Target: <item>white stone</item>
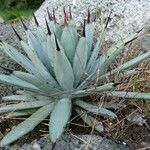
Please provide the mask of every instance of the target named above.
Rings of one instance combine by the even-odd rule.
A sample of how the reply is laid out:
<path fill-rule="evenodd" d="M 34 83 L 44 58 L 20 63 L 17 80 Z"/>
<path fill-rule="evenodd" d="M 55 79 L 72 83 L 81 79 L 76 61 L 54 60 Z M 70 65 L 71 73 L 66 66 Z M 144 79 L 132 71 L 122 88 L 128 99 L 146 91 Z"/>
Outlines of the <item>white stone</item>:
<path fill-rule="evenodd" d="M 99 10 L 102 10 L 102 16 L 98 16 L 101 17 L 106 18 L 107 15 L 108 17 L 108 10 L 112 9 L 111 21 L 108 28 L 107 39 L 114 41 L 119 40 L 117 39 L 123 38 L 129 34 L 137 31 L 144 27 L 145 23 L 149 20 L 150 20 L 150 0 L 45 0 L 45 1 L 39 9 L 35 13 L 39 22 L 40 26 L 45 26 L 46 9 L 48 6 L 48 8 L 52 13 L 52 9 L 54 8 L 56 13 L 57 20 L 62 23 L 63 13 L 63 7 L 66 6 L 71 6 L 72 8 L 73 15 L 77 24 L 78 24 L 84 20 L 82 19 L 86 16 L 88 7 L 89 7 L 93 15 L 95 12 L 99 12 Z M 102 30 L 101 29 L 100 21 L 101 20 L 97 19 L 98 27 L 98 31 Z M 32 19 L 32 25 L 34 24 Z"/>
<path fill-rule="evenodd" d="M 4 21 L 2 17 L 0 17 L 0 23 L 4 23 Z"/>

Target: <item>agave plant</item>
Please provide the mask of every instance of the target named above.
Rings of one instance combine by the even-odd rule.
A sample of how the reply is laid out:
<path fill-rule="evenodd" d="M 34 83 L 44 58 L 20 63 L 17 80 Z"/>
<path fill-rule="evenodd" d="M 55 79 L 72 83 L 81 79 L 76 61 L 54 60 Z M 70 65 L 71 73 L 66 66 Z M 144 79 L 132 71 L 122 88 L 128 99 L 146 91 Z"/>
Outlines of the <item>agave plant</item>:
<path fill-rule="evenodd" d="M 91 22 L 90 13 L 88 10 L 88 17 L 84 22 L 83 33 L 78 31 L 76 26 L 72 18 L 71 11 L 69 11 L 69 16 L 64 9 L 65 18 L 64 16 L 64 27 L 57 24 L 54 11 L 52 16 L 48 11 L 49 21 L 46 20 L 47 33 L 40 27 L 34 14 L 35 22 L 37 26 L 37 29 L 35 33 L 28 29 L 27 28 L 23 21 L 22 22 L 25 29 L 28 40 L 27 42 L 23 41 L 15 29 L 12 27 L 18 38 L 26 54 L 24 55 L 10 45 L 5 42 L 1 42 L 1 48 L 14 60 L 23 67 L 27 71 L 15 71 L 3 67 L 10 74 L 0 74 L 0 82 L 4 84 L 14 85 L 20 88 L 15 95 L 6 96 L 2 98 L 4 103 L 0 107 L 0 113 L 5 113 L 10 112 L 9 117 L 31 115 L 11 131 L 1 140 L 0 145 L 3 146 L 7 145 L 15 141 L 32 130 L 41 122 L 46 118 L 50 116 L 49 123 L 49 131 L 51 140 L 54 144 L 59 139 L 68 123 L 73 108 L 89 126 L 92 126 L 95 121 L 95 130 L 102 132 L 104 129 L 102 124 L 91 115 L 88 112 L 106 117 L 114 118 L 118 116 L 111 110 L 119 108 L 119 104 L 109 104 L 99 105 L 96 103 L 91 103 L 89 100 L 90 96 L 97 94 L 103 95 L 104 93 L 108 95 L 123 98 L 133 98 L 146 100 L 150 100 L 150 93 L 128 92 L 115 90 L 118 83 L 110 82 L 106 82 L 108 77 L 118 74 L 122 77 L 136 73 L 136 70 L 132 68 L 144 60 L 150 58 L 150 51 L 142 54 L 119 66 L 114 69 L 110 70 L 109 66 L 122 51 L 123 47 L 137 37 L 138 33 L 131 35 L 123 40 L 119 41 L 110 48 L 106 53 L 102 53 L 101 48 L 102 43 L 105 32 L 106 25 L 100 37 L 96 39 L 96 44 L 94 44 L 94 22 Z"/>

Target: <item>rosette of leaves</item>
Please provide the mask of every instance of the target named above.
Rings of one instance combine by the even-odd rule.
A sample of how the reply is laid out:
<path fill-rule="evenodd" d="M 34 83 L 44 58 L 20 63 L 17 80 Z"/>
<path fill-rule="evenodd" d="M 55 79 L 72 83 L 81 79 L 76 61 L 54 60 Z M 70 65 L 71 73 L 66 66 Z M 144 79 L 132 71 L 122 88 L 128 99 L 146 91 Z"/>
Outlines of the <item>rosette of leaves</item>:
<path fill-rule="evenodd" d="M 22 46 L 26 54 L 24 55 L 10 45 L 5 42 L 0 42 L 0 47 L 14 60 L 23 67 L 27 71 L 15 71 L 2 67 L 10 74 L 0 74 L 0 82 L 3 84 L 13 85 L 23 89 L 16 92 L 16 95 L 7 96 L 2 98 L 3 103 L 0 107 L 0 113 L 9 113 L 9 117 L 26 116 L 31 115 L 12 130 L 1 140 L 0 145 L 3 146 L 7 145 L 15 141 L 32 130 L 41 122 L 46 118 L 49 118 L 49 132 L 51 140 L 54 144 L 59 139 L 68 123 L 73 108 L 89 126 L 92 126 L 95 121 L 95 130 L 102 132 L 104 129 L 102 124 L 91 115 L 91 113 L 107 117 L 114 118 L 118 116 L 112 110 L 118 108 L 119 104 L 106 104 L 100 106 L 92 103 L 88 100 L 90 96 L 97 94 L 103 95 L 104 93 L 110 96 L 125 98 L 133 98 L 146 100 L 150 100 L 150 93 L 128 92 L 115 90 L 117 83 L 110 82 L 109 84 L 106 79 L 111 76 L 120 73 L 121 77 L 128 76 L 137 72 L 132 68 L 142 61 L 150 58 L 150 51 L 146 52 L 111 70 L 109 68 L 110 65 L 122 51 L 123 47 L 128 43 L 137 37 L 138 33 L 131 35 L 123 40 L 119 41 L 104 53 L 101 50 L 102 41 L 105 31 L 106 25 L 100 37 L 96 39 L 96 44 L 94 44 L 94 22 L 91 21 L 89 10 L 87 20 L 84 21 L 83 33 L 79 32 L 72 18 L 71 11 L 69 11 L 69 16 L 64 9 L 65 18 L 64 16 L 64 27 L 57 24 L 54 11 L 52 16 L 48 11 L 49 21 L 46 20 L 47 33 L 41 28 L 35 16 L 34 17 L 37 28 L 36 32 L 34 33 L 26 27 L 22 20 L 22 23 L 25 29 L 28 40 L 27 42 L 23 41 L 13 26 L 13 29 L 19 39 Z"/>

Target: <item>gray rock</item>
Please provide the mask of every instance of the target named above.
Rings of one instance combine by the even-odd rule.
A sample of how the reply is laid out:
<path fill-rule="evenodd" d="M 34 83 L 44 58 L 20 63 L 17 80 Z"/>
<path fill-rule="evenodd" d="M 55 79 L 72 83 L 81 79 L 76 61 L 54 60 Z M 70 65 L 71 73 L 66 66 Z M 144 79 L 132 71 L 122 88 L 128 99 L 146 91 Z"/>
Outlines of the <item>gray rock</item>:
<path fill-rule="evenodd" d="M 0 19 L 0 24 L 4 23 L 4 20 L 1 16 Z"/>
<path fill-rule="evenodd" d="M 146 51 L 150 51 L 150 34 L 146 34 L 142 36 L 139 41 L 140 41 L 140 46 L 142 50 Z"/>
<path fill-rule="evenodd" d="M 132 123 L 139 125 L 140 126 L 144 126 L 142 125 L 146 124 L 147 119 L 145 119 L 146 117 L 143 113 L 137 112 L 133 113 L 132 111 L 131 115 L 128 116 L 127 119 L 129 121 Z"/>
<path fill-rule="evenodd" d="M 87 15 L 87 11 L 88 7 L 89 7 L 93 15 L 96 13 L 97 14 L 97 18 L 101 18 L 96 20 L 97 24 L 97 31 L 101 31 L 101 27 L 102 21 L 100 20 L 104 20 L 108 14 L 108 10 L 112 9 L 111 21 L 108 28 L 108 31 L 106 40 L 110 40 L 115 41 L 123 37 L 123 38 L 129 34 L 137 31 L 144 27 L 145 23 L 150 19 L 150 0 L 98 0 L 100 1 L 94 0 L 64 0 L 45 0 L 45 1 L 39 9 L 35 13 L 39 22 L 40 26 L 45 26 L 45 17 L 47 17 L 46 12 L 47 6 L 49 9 L 51 13 L 53 8 L 54 8 L 56 13 L 56 17 L 58 22 L 62 22 L 63 20 L 63 7 L 66 6 L 71 6 L 73 15 L 77 24 L 79 24 L 83 22 L 83 18 Z M 34 21 L 32 20 L 31 24 L 34 25 Z"/>
<path fill-rule="evenodd" d="M 68 134 L 66 135 L 64 135 L 60 141 L 58 141 L 55 147 L 55 150 L 85 150 L 83 149 L 92 150 L 128 150 L 128 147 L 122 144 L 117 144 L 114 142 L 105 138 L 99 137 L 101 136 L 93 135 L 79 135 L 75 136 Z M 52 144 L 50 140 L 49 136 L 45 136 L 41 138 L 41 139 L 33 141 L 33 142 L 29 144 L 25 144 L 21 147 L 16 146 L 16 145 L 8 149 L 11 150 L 51 150 L 52 146 Z"/>

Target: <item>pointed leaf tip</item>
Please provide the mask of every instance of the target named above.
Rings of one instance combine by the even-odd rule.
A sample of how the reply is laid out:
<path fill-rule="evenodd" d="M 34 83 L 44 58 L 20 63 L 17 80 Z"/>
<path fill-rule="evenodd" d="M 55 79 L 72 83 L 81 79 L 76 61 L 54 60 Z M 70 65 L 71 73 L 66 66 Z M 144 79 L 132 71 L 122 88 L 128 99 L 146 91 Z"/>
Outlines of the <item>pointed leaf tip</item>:
<path fill-rule="evenodd" d="M 39 26 L 39 24 L 36 17 L 34 13 L 33 12 L 33 17 L 36 25 Z"/>
<path fill-rule="evenodd" d="M 53 20 L 52 16 L 49 11 L 47 6 L 47 12 L 49 20 L 52 21 Z"/>
<path fill-rule="evenodd" d="M 55 34 L 54 33 L 56 45 L 56 50 L 59 51 L 60 51 L 60 48 Z"/>
<path fill-rule="evenodd" d="M 45 17 L 45 19 L 47 30 L 49 35 L 51 35 L 51 32 L 47 21 Z"/>
<path fill-rule="evenodd" d="M 53 7 L 53 18 L 56 23 L 56 20 L 55 11 Z"/>
<path fill-rule="evenodd" d="M 12 24 L 11 26 L 12 28 L 17 37 L 18 37 L 19 41 L 22 41 L 22 39 L 13 26 Z"/>
<path fill-rule="evenodd" d="M 84 19 L 83 32 L 83 37 L 85 37 L 85 31 L 86 19 Z"/>
<path fill-rule="evenodd" d="M 63 8 L 64 14 L 64 25 L 66 25 L 68 20 L 68 16 L 66 12 L 65 7 Z"/>
<path fill-rule="evenodd" d="M 63 11 L 65 16 L 66 16 L 66 12 L 65 7 L 63 7 Z"/>
<path fill-rule="evenodd" d="M 69 6 L 69 10 L 70 20 L 72 19 L 72 15 L 71 6 Z"/>
<path fill-rule="evenodd" d="M 88 11 L 87 22 L 89 25 L 91 17 L 90 13 L 90 9 L 88 7 Z"/>
<path fill-rule="evenodd" d="M 20 20 L 25 30 L 27 31 L 28 28 L 27 27 L 23 21 L 21 17 L 20 16 Z"/>

